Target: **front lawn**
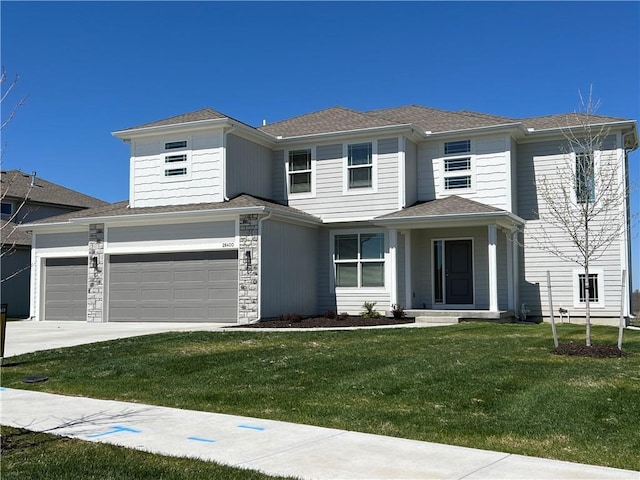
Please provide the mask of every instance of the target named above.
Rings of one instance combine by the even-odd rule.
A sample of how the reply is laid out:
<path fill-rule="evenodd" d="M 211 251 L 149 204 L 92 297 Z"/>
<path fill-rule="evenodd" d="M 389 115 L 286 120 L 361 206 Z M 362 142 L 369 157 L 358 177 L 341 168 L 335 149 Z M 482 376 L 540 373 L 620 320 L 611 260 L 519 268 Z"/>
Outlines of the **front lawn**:
<path fill-rule="evenodd" d="M 251 416 L 430 441 L 630 469 L 640 470 L 640 414 L 640 331 L 626 331 L 623 349 L 631 354 L 620 358 L 593 359 L 551 355 L 553 345 L 550 325 L 485 324 L 471 323 L 436 328 L 305 332 L 195 332 L 154 335 L 26 355 L 9 359 L 18 366 L 3 368 L 2 386 Z M 584 326 L 558 325 L 561 342 L 584 342 Z M 593 342 L 616 345 L 617 329 L 608 327 L 593 327 Z M 47 375 L 50 381 L 31 385 L 20 383 L 21 378 L 32 375 Z"/>

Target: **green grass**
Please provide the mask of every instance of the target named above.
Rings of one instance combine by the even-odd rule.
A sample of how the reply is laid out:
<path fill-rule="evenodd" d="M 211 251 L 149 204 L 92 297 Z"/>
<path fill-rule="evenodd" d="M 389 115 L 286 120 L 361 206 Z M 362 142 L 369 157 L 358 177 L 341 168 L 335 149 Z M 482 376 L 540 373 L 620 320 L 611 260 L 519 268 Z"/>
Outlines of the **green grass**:
<path fill-rule="evenodd" d="M 48 434 L 36 433 L 2 426 L 3 447 L 0 473 L 3 480 L 45 479 L 68 480 L 120 480 L 159 479 L 186 480 L 190 479 L 251 480 L 267 480 L 285 477 L 273 477 L 253 471 L 224 466 L 199 460 L 161 456 L 117 446 L 71 439 Z"/>
<path fill-rule="evenodd" d="M 440 328 L 307 332 L 196 332 L 163 334 L 50 351 L 11 358 L 20 365 L 3 369 L 2 386 L 252 416 L 587 463 L 640 470 L 640 414 L 640 331 L 625 331 L 624 350 L 632 354 L 625 357 L 602 359 L 565 357 L 549 354 L 553 346 L 550 325 L 483 324 L 473 323 Z M 561 342 L 584 342 L 584 326 L 558 325 Z M 593 327 L 593 343 L 617 344 L 617 329 L 608 327 Z M 41 374 L 50 377 L 47 383 L 28 385 L 19 382 L 22 377 Z"/>

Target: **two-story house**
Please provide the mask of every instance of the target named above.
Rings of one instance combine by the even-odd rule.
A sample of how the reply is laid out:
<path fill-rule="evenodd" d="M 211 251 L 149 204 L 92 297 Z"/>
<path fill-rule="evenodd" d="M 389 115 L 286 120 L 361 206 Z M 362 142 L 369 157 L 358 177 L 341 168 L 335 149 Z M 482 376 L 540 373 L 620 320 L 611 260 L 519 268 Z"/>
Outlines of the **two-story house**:
<path fill-rule="evenodd" d="M 572 264 L 559 262 L 548 254 L 523 247 L 536 223 L 540 202 L 535 183 L 560 159 L 566 115 L 516 119 L 465 111 L 446 111 L 416 106 L 362 112 L 336 107 L 255 128 L 210 108 L 118 131 L 113 134 L 130 145 L 130 200 L 29 225 L 34 237 L 32 316 L 39 320 L 251 322 L 285 313 L 360 312 L 364 301 L 375 302 L 382 311 L 395 304 L 423 312 L 456 311 L 459 317 L 497 318 L 519 314 L 524 303 L 531 316 L 549 315 L 544 288 L 546 269 L 554 271 L 554 304 L 571 310 L 573 319 L 584 313 L 584 298 L 576 293 L 581 275 Z M 617 318 L 622 299 L 628 309 L 629 283 L 621 299 L 620 272 L 630 267 L 628 231 L 609 247 L 610 252 L 593 269 L 599 297 L 592 302 L 593 315 L 603 320 Z M 597 116 L 597 122 L 609 125 L 612 141 L 606 154 L 614 157 L 622 179 L 627 178 L 627 151 L 637 147 L 636 121 Z"/>
<path fill-rule="evenodd" d="M 38 177 L 35 172 L 28 174 L 18 170 L 7 170 L 0 173 L 1 207 L 1 235 L 2 251 L 0 255 L 0 299 L 3 304 L 7 304 L 7 314 L 11 317 L 28 317 L 30 310 L 29 298 L 31 251 L 31 236 L 25 231 L 17 229 L 20 225 L 26 223 L 81 210 L 103 206 L 108 203 Z"/>

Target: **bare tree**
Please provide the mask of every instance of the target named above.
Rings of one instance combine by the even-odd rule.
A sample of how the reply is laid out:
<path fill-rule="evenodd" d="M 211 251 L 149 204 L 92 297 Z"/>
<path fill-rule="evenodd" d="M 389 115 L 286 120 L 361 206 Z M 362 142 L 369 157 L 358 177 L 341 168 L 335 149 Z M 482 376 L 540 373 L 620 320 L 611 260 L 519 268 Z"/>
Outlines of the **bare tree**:
<path fill-rule="evenodd" d="M 611 133 L 606 121 L 595 115 L 601 103 L 593 100 L 591 88 L 586 99 L 580 94 L 580 109 L 567 117 L 567 126 L 561 127 L 565 142 L 561 150 L 564 159 L 557 163 L 553 174 L 544 175 L 538 180 L 537 187 L 540 199 L 539 226 L 532 238 L 536 247 L 546 251 L 564 261 L 570 261 L 583 268 L 584 274 L 579 277 L 579 289 L 580 301 L 584 301 L 586 321 L 586 345 L 591 347 L 591 314 L 590 303 L 595 298 L 596 278 L 590 272 L 590 267 L 606 252 L 607 248 L 625 234 L 627 223 L 627 212 L 624 207 L 627 194 L 627 185 L 620 168 L 623 160 L 617 153 Z M 570 240 L 570 248 L 553 235 L 559 231 Z"/>

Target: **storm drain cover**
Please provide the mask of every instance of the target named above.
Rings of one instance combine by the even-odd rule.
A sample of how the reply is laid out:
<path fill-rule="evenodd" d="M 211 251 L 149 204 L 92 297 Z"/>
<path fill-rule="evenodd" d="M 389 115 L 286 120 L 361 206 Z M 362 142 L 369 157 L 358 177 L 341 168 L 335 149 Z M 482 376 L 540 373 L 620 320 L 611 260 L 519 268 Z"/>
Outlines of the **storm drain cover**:
<path fill-rule="evenodd" d="M 28 376 L 30 377 L 26 377 L 21 380 L 24 383 L 36 383 L 43 382 L 48 380 L 48 377 L 44 376 Z"/>

